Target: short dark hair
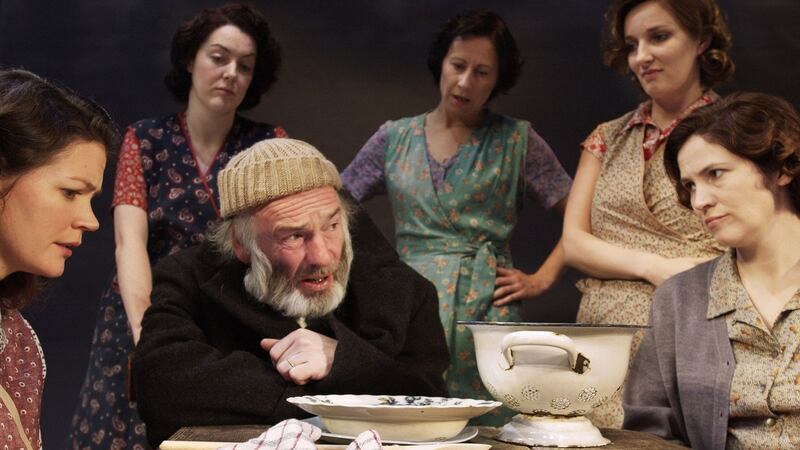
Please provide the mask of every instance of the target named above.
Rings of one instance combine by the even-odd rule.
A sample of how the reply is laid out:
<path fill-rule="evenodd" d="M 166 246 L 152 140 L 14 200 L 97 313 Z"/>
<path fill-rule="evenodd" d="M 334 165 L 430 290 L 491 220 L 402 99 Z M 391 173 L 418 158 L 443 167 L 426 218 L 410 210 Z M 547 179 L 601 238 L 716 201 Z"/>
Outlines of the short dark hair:
<path fill-rule="evenodd" d="M 764 176 L 785 175 L 793 178 L 787 188 L 796 211 L 800 213 L 800 117 L 794 107 L 787 101 L 779 97 L 761 93 L 733 93 L 713 105 L 698 110 L 687 118 L 674 129 L 667 141 L 664 158 L 666 172 L 676 188 L 680 203 L 690 209 L 690 192 L 680 184 L 680 171 L 677 160 L 679 152 L 691 136 L 698 136 L 709 142 L 722 146 L 730 152 L 754 163 Z"/>
<path fill-rule="evenodd" d="M 481 37 L 486 37 L 492 42 L 496 51 L 499 65 L 497 82 L 489 97 L 489 101 L 499 94 L 507 94 L 516 83 L 521 73 L 523 63 L 515 40 L 503 19 L 493 12 L 486 10 L 475 10 L 460 14 L 444 23 L 434 36 L 432 44 L 429 48 L 427 62 L 429 70 L 433 76 L 434 84 L 439 85 L 443 61 L 452 43 L 456 38 Z"/>
<path fill-rule="evenodd" d="M 57 85 L 25 70 L 15 69 L 0 70 L 0 180 L 17 177 L 39 167 L 46 165 L 67 146 L 77 140 L 101 143 L 108 161 L 112 159 L 119 145 L 119 135 L 117 127 L 105 111 L 92 101 L 65 87 Z M 40 278 L 31 274 L 18 272 L 0 280 L 0 308 L 18 308 L 26 304 L 37 291 Z M 2 203 L 7 191 L 0 193 L 0 214 L 2 214 Z"/>
<path fill-rule="evenodd" d="M 274 38 L 265 17 L 252 6 L 240 4 L 229 4 L 219 7 L 207 8 L 179 26 L 172 39 L 170 57 L 172 67 L 165 77 L 165 83 L 168 89 L 179 102 L 187 103 L 193 79 L 187 69 L 202 45 L 215 30 L 229 24 L 237 27 L 254 41 L 256 48 L 256 61 L 252 81 L 238 109 L 243 110 L 255 107 L 260 101 L 262 95 L 267 92 L 276 80 L 281 63 L 280 47 Z"/>
<path fill-rule="evenodd" d="M 721 10 L 714 0 L 652 0 L 657 1 L 670 11 L 677 22 L 693 37 L 700 40 L 709 39 L 709 47 L 699 56 L 701 83 L 705 88 L 712 88 L 728 79 L 734 73 L 735 65 L 727 52 L 732 44 L 732 38 Z M 606 65 L 622 74 L 631 74 L 628 62 L 629 47 L 625 41 L 624 23 L 629 12 L 637 6 L 650 0 L 614 0 L 605 14 L 605 29 L 603 43 L 603 58 Z"/>

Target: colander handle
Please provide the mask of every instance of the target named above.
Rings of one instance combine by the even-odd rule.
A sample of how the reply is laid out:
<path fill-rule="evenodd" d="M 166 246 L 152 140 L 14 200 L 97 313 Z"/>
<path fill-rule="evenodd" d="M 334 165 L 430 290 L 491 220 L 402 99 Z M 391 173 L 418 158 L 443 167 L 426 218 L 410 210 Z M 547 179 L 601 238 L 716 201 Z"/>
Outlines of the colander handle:
<path fill-rule="evenodd" d="M 500 362 L 501 367 L 505 370 L 510 370 L 515 364 L 513 352 L 513 347 L 526 346 L 545 346 L 557 348 L 565 351 L 569 357 L 570 369 L 579 374 L 583 373 L 589 369 L 590 362 L 587 358 L 577 351 L 575 343 L 572 339 L 565 335 L 547 331 L 518 331 L 507 334 L 503 338 L 501 344 L 501 352 L 504 358 Z"/>

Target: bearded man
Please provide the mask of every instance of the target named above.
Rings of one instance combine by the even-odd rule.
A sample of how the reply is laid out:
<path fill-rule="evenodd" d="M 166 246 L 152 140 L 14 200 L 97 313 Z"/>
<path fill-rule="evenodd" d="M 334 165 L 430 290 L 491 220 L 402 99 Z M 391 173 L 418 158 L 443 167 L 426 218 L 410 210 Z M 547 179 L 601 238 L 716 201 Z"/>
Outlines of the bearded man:
<path fill-rule="evenodd" d="M 147 427 L 148 438 L 155 446 L 185 425 L 272 424 L 287 418 L 301 418 L 309 415 L 284 400 L 291 396 L 350 393 L 447 396 L 442 376 L 449 358 L 439 317 L 435 287 L 403 263 L 362 211 L 355 215 L 351 241 L 350 207 L 340 194 L 341 182 L 334 165 L 310 144 L 292 139 L 271 139 L 260 142 L 231 159 L 218 177 L 222 221 L 208 242 L 164 258 L 155 269 L 152 302 L 142 321 L 141 339 L 136 350 L 134 365 L 138 410 Z"/>

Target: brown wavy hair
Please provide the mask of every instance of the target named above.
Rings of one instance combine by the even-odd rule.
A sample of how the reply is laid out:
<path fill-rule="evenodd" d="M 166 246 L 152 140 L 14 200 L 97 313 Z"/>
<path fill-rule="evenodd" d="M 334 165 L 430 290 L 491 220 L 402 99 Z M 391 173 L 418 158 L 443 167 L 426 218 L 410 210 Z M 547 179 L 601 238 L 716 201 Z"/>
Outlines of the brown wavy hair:
<path fill-rule="evenodd" d="M 680 182 L 680 171 L 677 160 L 680 150 L 691 136 L 699 136 L 709 142 L 722 146 L 730 152 L 754 163 L 765 177 L 784 175 L 793 178 L 787 187 L 796 213 L 800 212 L 800 118 L 796 109 L 787 101 L 779 97 L 761 93 L 733 93 L 711 106 L 699 109 L 679 124 L 670 135 L 667 141 L 664 158 L 665 169 L 676 189 L 681 204 L 690 209 L 690 193 Z"/>
<path fill-rule="evenodd" d="M 635 82 L 637 78 L 632 74 L 628 65 L 629 46 L 625 41 L 624 23 L 627 16 L 635 7 L 648 1 L 657 1 L 671 12 L 676 21 L 695 39 L 709 39 L 709 45 L 705 52 L 699 56 L 701 83 L 705 88 L 712 88 L 728 79 L 734 73 L 735 65 L 728 53 L 733 41 L 724 16 L 715 0 L 614 0 L 605 14 L 605 27 L 603 43 L 603 60 L 606 65 L 622 74 L 631 76 Z"/>
<path fill-rule="evenodd" d="M 67 88 L 55 84 L 27 71 L 18 69 L 0 70 L 0 179 L 12 180 L 32 170 L 46 165 L 67 146 L 76 140 L 82 140 L 101 143 L 106 153 L 107 161 L 112 159 L 120 141 L 117 127 L 105 111 L 92 101 Z M 16 272 L 0 280 L 0 307 L 6 309 L 21 308 L 32 298 L 41 286 L 41 278 L 28 273 Z M 0 193 L 0 214 L 2 214 L 4 199 L 14 185 L 12 181 L 10 187 Z"/>
<path fill-rule="evenodd" d="M 256 45 L 256 61 L 251 83 L 238 109 L 243 110 L 250 109 L 258 105 L 263 94 L 267 92 L 277 79 L 277 75 L 282 61 L 280 48 L 273 36 L 266 20 L 260 12 L 249 5 L 237 4 L 229 4 L 219 7 L 207 8 L 179 26 L 174 35 L 171 44 L 170 58 L 172 67 L 165 77 L 164 81 L 170 93 L 181 103 L 187 103 L 193 79 L 187 68 L 194 59 L 200 47 L 213 32 L 224 25 L 234 25 L 251 38 Z"/>

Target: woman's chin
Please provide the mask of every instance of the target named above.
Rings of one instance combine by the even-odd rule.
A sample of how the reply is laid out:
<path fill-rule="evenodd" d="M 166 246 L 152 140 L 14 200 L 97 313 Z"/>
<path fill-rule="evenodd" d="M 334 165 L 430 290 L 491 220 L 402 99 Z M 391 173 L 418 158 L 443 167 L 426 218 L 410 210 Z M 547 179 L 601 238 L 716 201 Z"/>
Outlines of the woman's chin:
<path fill-rule="evenodd" d="M 738 234 L 730 233 L 726 233 L 723 231 L 715 233 L 712 233 L 712 237 L 716 240 L 719 245 L 728 248 L 739 248 L 747 245 L 744 238 Z"/>
<path fill-rule="evenodd" d="M 65 269 L 65 265 L 63 261 L 61 264 L 54 263 L 45 267 L 38 268 L 37 270 L 29 272 L 45 278 L 57 278 L 63 275 Z"/>

